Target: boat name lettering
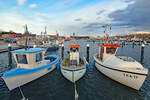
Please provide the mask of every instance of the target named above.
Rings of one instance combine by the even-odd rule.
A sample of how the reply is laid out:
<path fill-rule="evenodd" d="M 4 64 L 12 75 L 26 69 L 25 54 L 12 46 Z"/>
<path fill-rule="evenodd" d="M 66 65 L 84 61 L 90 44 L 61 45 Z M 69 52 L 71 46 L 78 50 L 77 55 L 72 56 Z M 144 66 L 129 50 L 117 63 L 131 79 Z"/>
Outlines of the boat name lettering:
<path fill-rule="evenodd" d="M 128 77 L 136 79 L 139 77 L 136 75 L 131 74 L 127 73 L 123 73 L 124 77 Z"/>

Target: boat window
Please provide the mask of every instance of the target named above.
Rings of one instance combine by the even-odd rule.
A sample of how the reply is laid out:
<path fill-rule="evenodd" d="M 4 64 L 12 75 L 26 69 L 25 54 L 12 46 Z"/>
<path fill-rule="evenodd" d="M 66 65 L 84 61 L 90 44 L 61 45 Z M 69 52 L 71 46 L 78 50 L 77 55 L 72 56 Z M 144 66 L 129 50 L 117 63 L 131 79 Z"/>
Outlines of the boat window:
<path fill-rule="evenodd" d="M 38 62 L 42 60 L 42 53 L 37 53 L 36 56 L 36 62 Z"/>
<path fill-rule="evenodd" d="M 114 47 L 107 47 L 106 49 L 106 53 L 110 54 L 114 54 L 116 50 L 116 48 Z"/>
<path fill-rule="evenodd" d="M 70 52 L 71 51 L 75 52 L 78 51 L 78 48 L 70 48 Z"/>
<path fill-rule="evenodd" d="M 21 64 L 27 64 L 28 63 L 26 57 L 26 55 L 22 54 L 16 54 L 17 62 Z"/>

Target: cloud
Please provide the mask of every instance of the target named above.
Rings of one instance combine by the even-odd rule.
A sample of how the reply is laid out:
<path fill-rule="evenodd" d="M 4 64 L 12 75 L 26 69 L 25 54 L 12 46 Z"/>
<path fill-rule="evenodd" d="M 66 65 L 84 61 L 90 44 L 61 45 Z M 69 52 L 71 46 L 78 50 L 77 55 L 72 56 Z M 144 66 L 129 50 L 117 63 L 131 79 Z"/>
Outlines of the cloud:
<path fill-rule="evenodd" d="M 82 18 L 76 18 L 78 19 L 74 19 L 74 21 L 82 21 Z"/>
<path fill-rule="evenodd" d="M 135 2 L 131 4 L 129 4 L 127 8 L 122 10 L 118 10 L 110 14 L 109 17 L 112 18 L 112 22 L 113 21 L 115 26 L 128 26 L 129 28 L 133 28 L 132 29 L 137 31 L 138 30 L 143 30 L 150 31 L 150 27 L 149 29 L 150 23 L 150 2 L 149 2 L 146 0 L 131 0 Z"/>
<path fill-rule="evenodd" d="M 18 5 L 22 5 L 28 0 L 18 0 Z"/>
<path fill-rule="evenodd" d="M 97 15 L 101 15 L 105 10 L 101 10 L 96 13 Z"/>
<path fill-rule="evenodd" d="M 38 6 L 36 4 L 32 4 L 28 6 L 30 7 L 28 8 L 34 8 Z"/>
<path fill-rule="evenodd" d="M 101 27 L 105 24 L 97 22 L 96 22 L 92 23 L 91 23 L 84 27 L 82 27 L 89 30 L 93 30 L 103 28 Z"/>
<path fill-rule="evenodd" d="M 96 3 L 91 3 L 83 4 L 85 5 L 79 7 L 75 7 L 75 5 L 81 1 L 83 0 L 73 0 L 73 2 L 70 1 L 72 0 L 63 0 L 65 1 L 57 2 L 55 6 L 55 4 L 51 6 L 46 6 L 46 9 L 49 9 L 43 11 L 43 8 L 45 8 L 41 2 L 40 5 L 40 9 L 36 9 L 36 11 L 35 11 L 31 9 L 26 9 L 26 7 L 23 9 L 19 9 L 17 6 L 17 12 L 15 8 L 11 13 L 7 12 L 1 12 L 0 15 L 1 17 L 0 22 L 5 24 L 1 25 L 1 29 L 3 29 L 7 31 L 12 30 L 15 32 L 23 32 L 23 25 L 28 24 L 29 26 L 30 24 L 29 29 L 32 33 L 36 33 L 39 34 L 44 28 L 44 26 L 48 26 L 47 27 L 48 34 L 53 34 L 57 30 L 62 33 L 72 33 L 74 32 L 79 34 L 86 33 L 95 32 L 95 34 L 101 32 L 101 26 L 105 24 L 111 23 L 112 19 L 108 15 L 117 10 L 121 10 L 126 8 L 128 5 L 128 3 L 124 2 L 121 0 L 114 0 L 109 2 L 104 0 L 103 2 L 103 0 Z M 112 23 L 116 24 L 116 20 L 115 22 L 114 19 Z M 56 6 L 56 10 L 51 8 L 55 8 Z M 49 4 L 47 1 L 46 4 Z M 30 11 L 30 13 L 26 13 Z M 26 0 L 24 0 L 25 3 Z M 36 13 L 39 12 L 41 13 Z M 107 8 L 106 6 L 107 4 Z M 31 29 L 30 27 L 31 25 Z"/>
<path fill-rule="evenodd" d="M 45 20 L 51 19 L 50 18 L 50 16 L 44 13 L 37 13 L 37 16 Z"/>

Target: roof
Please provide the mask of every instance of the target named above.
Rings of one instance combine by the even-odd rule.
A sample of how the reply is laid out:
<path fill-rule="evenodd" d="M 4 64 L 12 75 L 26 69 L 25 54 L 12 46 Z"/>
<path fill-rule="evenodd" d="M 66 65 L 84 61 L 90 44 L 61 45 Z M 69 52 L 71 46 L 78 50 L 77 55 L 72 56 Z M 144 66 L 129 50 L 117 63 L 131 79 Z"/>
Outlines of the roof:
<path fill-rule="evenodd" d="M 48 57 L 52 57 L 56 58 L 54 61 L 47 64 L 43 66 L 37 67 L 36 67 L 32 69 L 18 68 L 17 67 L 10 70 L 6 72 L 2 75 L 3 79 L 5 77 L 11 77 L 23 75 L 30 74 L 38 71 L 43 70 L 47 68 L 51 68 L 53 65 L 58 63 L 60 59 L 59 56 L 53 55 L 48 55 Z"/>
<path fill-rule="evenodd" d="M 46 48 L 30 48 L 26 50 L 24 49 L 20 49 L 12 51 L 10 52 L 15 53 L 35 53 L 43 51 L 46 51 Z"/>
<path fill-rule="evenodd" d="M 98 45 L 106 47 L 120 47 L 120 45 L 116 44 L 106 44 L 98 43 Z"/>
<path fill-rule="evenodd" d="M 53 40 L 57 40 L 54 38 L 49 38 L 46 40 L 52 41 Z"/>
<path fill-rule="evenodd" d="M 71 45 L 68 47 L 73 48 L 77 48 L 81 46 L 79 45 Z"/>

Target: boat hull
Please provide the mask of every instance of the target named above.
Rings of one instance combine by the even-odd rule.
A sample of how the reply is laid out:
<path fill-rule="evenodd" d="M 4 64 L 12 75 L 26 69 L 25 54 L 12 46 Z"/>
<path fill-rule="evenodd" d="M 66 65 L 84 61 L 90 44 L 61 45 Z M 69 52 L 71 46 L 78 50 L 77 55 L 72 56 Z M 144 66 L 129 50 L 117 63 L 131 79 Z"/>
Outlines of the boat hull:
<path fill-rule="evenodd" d="M 63 67 L 61 67 L 61 72 L 65 78 L 74 83 L 75 82 L 84 76 L 84 75 L 86 71 L 86 67 L 76 70 L 72 70 L 66 69 Z"/>
<path fill-rule="evenodd" d="M 47 51 L 58 50 L 60 48 L 57 46 L 51 46 L 53 47 L 49 47 L 48 46 Z"/>
<path fill-rule="evenodd" d="M 56 68 L 56 64 L 52 65 L 50 68 L 46 68 L 42 70 L 39 70 L 39 71 L 28 74 L 15 76 L 11 77 L 2 77 L 6 84 L 9 90 L 12 90 L 18 87 L 30 82 L 36 79 L 37 79 L 42 76 L 50 72 Z"/>
<path fill-rule="evenodd" d="M 100 63 L 96 57 L 94 57 L 95 63 L 95 67 L 102 73 L 113 80 L 114 80 L 124 85 L 134 89 L 137 90 L 139 90 L 143 84 L 147 76 L 148 72 L 148 70 L 144 70 L 146 71 L 143 73 L 134 73 L 134 71 L 129 70 L 131 71 L 117 70 L 116 70 L 112 68 L 110 68 L 106 66 L 102 65 L 102 63 Z"/>

